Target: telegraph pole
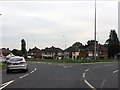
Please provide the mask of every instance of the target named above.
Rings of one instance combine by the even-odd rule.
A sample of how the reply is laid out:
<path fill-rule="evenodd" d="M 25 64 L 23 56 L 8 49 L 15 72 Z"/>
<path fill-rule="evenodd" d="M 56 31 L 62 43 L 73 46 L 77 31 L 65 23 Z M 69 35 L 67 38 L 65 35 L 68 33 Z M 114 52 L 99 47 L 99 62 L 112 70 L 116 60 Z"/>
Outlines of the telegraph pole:
<path fill-rule="evenodd" d="M 94 35 L 95 44 L 94 49 L 94 60 L 96 60 L 96 0 L 95 1 L 95 25 L 94 30 L 95 28 Z"/>

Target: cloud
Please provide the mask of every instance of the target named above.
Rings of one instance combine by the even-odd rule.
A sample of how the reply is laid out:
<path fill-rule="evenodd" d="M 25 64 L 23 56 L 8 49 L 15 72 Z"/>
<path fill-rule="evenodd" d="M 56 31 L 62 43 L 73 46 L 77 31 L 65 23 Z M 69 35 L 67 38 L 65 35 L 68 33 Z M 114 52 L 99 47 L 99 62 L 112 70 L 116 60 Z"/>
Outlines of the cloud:
<path fill-rule="evenodd" d="M 43 48 L 47 46 L 58 46 L 62 48 L 64 48 L 64 38 L 61 36 L 65 35 L 67 38 L 67 45 L 69 46 L 74 43 L 74 42 L 79 41 L 85 44 L 87 40 L 94 39 L 94 1 L 41 1 L 37 2 L 31 1 L 33 2 L 0 2 L 0 10 L 2 10 L 2 14 L 1 18 L 2 22 L 2 31 L 3 35 L 2 37 L 3 43 L 5 47 L 15 48 L 20 48 L 20 39 L 25 38 L 28 43 L 29 48 L 36 46 L 40 47 L 38 48 Z M 110 29 L 113 28 L 117 30 L 117 2 L 112 1 L 106 2 L 108 1 L 97 1 L 97 34 L 100 41 L 100 43 L 104 43 L 105 41 L 108 37 Z"/>

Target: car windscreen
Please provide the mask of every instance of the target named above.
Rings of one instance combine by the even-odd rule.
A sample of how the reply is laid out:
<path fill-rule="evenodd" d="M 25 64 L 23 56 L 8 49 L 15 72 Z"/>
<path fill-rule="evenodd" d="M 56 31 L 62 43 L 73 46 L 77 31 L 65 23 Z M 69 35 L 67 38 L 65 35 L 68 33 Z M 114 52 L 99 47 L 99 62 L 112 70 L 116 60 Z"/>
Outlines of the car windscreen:
<path fill-rule="evenodd" d="M 24 59 L 22 58 L 11 58 L 13 59 L 9 59 L 9 61 L 14 62 L 18 61 L 22 61 Z"/>

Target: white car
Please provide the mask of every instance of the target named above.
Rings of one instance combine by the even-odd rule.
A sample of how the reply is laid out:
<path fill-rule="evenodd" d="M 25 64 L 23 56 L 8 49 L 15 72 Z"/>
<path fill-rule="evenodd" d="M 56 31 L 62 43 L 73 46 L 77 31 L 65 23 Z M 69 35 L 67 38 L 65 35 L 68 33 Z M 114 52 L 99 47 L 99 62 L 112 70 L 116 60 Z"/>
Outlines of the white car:
<path fill-rule="evenodd" d="M 27 72 L 28 70 L 28 65 L 24 57 L 14 56 L 16 57 L 11 57 L 7 62 L 7 64 L 6 73 L 10 73 L 12 71 L 19 70 L 23 70 L 21 71 Z"/>

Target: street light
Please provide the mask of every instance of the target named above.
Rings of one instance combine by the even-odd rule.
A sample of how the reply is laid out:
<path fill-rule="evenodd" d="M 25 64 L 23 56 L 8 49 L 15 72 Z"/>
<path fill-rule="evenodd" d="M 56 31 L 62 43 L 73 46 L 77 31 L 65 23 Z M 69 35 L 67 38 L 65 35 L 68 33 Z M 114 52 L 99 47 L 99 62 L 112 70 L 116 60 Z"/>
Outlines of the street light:
<path fill-rule="evenodd" d="M 95 1 L 95 26 L 94 30 L 95 28 L 94 35 L 95 33 L 94 38 L 95 43 L 94 52 L 94 58 L 96 61 L 96 0 Z"/>
<path fill-rule="evenodd" d="M 65 40 L 65 47 L 64 56 L 66 59 L 66 36 L 63 35 L 63 37 Z"/>

